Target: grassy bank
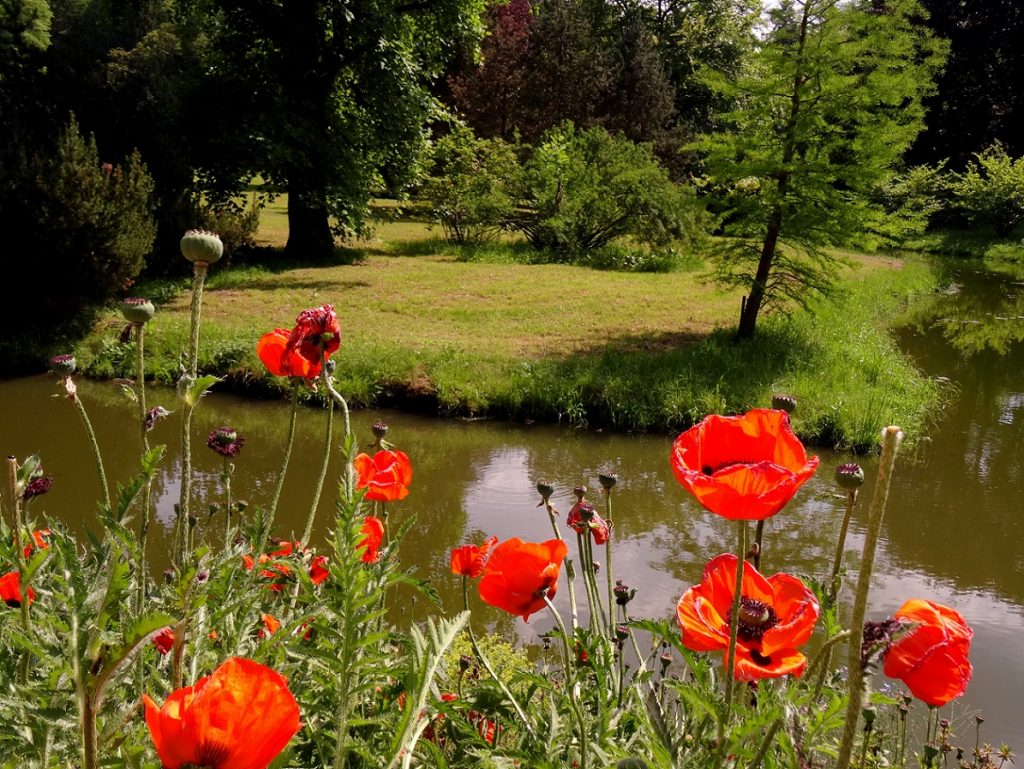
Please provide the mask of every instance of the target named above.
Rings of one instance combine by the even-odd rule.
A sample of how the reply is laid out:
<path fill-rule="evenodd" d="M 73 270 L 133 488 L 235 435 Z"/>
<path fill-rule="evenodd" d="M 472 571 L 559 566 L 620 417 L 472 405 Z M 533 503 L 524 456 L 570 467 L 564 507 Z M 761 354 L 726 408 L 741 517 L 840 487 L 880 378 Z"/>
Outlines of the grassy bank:
<path fill-rule="evenodd" d="M 883 326 L 911 296 L 931 289 L 934 278 L 924 264 L 856 256 L 833 302 L 820 304 L 814 317 L 802 313 L 791 319 L 765 319 L 758 339 L 737 345 L 731 337 L 740 297 L 716 290 L 700 280 L 698 269 L 660 274 L 608 272 L 563 265 L 465 262 L 436 240 L 429 248 L 416 248 L 407 223 L 398 223 L 394 240 L 363 244 L 353 264 L 314 268 L 246 267 L 214 268 L 204 300 L 201 369 L 226 377 L 223 386 L 261 394 L 281 393 L 287 383 L 269 378 L 253 350 L 258 336 L 276 327 L 289 327 L 301 308 L 334 303 L 343 326 L 343 345 L 336 357 L 339 388 L 355 406 L 399 406 L 451 416 L 486 416 L 516 420 L 530 419 L 623 430 L 678 431 L 710 412 L 736 412 L 769 403 L 772 392 L 789 392 L 801 400 L 794 424 L 805 439 L 820 445 L 872 447 L 882 426 L 895 422 L 918 432 L 925 409 L 936 401 L 937 390 L 900 356 Z M 177 375 L 179 352 L 187 345 L 189 296 L 180 286 L 149 286 L 164 302 L 146 332 L 149 373 L 156 381 L 171 383 Z M 131 370 L 132 346 L 118 342 L 113 312 L 76 350 L 81 364 L 94 377 L 128 376 Z"/>

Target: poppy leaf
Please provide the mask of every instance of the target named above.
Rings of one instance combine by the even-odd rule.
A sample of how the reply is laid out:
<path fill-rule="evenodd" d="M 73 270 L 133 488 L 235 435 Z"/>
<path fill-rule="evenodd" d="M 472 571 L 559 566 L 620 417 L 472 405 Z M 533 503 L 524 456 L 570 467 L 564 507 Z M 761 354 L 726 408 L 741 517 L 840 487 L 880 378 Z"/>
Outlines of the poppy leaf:
<path fill-rule="evenodd" d="M 26 585 L 31 583 L 33 577 L 38 570 L 47 559 L 49 555 L 49 549 L 37 549 L 27 563 L 25 567 L 23 581 Z"/>
<path fill-rule="evenodd" d="M 172 624 L 175 620 L 163 612 L 157 612 L 145 616 L 137 620 L 126 629 L 124 636 L 124 642 L 118 646 L 107 650 L 105 657 L 105 663 L 96 676 L 93 692 L 97 702 L 101 701 L 103 690 L 113 675 L 152 634 Z"/>
<path fill-rule="evenodd" d="M 204 396 L 209 388 L 221 380 L 220 378 L 212 375 L 206 375 L 196 379 L 188 388 L 185 397 L 186 402 L 191 406 L 195 406 L 199 399 Z"/>

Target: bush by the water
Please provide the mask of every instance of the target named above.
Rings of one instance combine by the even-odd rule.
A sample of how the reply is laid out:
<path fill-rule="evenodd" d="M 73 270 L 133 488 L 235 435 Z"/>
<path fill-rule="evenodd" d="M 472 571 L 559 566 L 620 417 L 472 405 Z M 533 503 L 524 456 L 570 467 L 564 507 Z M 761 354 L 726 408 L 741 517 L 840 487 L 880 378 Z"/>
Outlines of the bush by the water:
<path fill-rule="evenodd" d="M 18 339 L 0 340 L 0 359 L 8 370 L 38 365 L 39 355 L 51 349 L 61 336 L 84 330 L 93 310 L 127 291 L 142 269 L 156 233 L 151 207 L 153 183 L 137 151 L 119 163 L 103 162 L 94 139 L 83 137 L 73 116 L 50 156 L 30 158 L 26 173 L 0 194 L 0 225 L 7 241 L 5 269 L 24 293 L 20 300 L 4 302 L 0 317 L 6 326 L 22 330 Z M 35 320 L 29 327 L 19 320 L 29 307 Z"/>

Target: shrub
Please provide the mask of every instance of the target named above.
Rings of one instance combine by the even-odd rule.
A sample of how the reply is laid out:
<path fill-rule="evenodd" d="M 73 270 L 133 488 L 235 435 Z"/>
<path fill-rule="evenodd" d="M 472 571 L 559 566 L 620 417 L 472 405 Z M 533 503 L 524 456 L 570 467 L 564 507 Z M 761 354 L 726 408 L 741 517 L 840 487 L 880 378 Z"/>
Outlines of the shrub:
<path fill-rule="evenodd" d="M 137 151 L 119 165 L 101 162 L 95 139 L 82 137 L 73 115 L 64 134 L 59 139 L 51 157 L 33 159 L 27 178 L 18 179 L 0 207 L 0 223 L 12 246 L 5 266 L 16 279 L 14 284 L 33 292 L 34 312 L 30 317 L 22 311 L 23 302 L 8 302 L 2 313 L 6 328 L 18 331 L 18 342 L 3 342 L 3 366 L 18 369 L 22 351 L 37 345 L 45 350 L 47 340 L 81 330 L 95 308 L 124 293 L 142 269 L 155 235 L 151 200 L 153 183 Z"/>
<path fill-rule="evenodd" d="M 456 126 L 451 133 L 439 139 L 434 145 L 431 158 L 432 171 L 423 187 L 423 195 L 430 202 L 433 218 L 440 223 L 449 243 L 479 245 L 494 239 L 514 209 L 512 192 L 521 171 L 512 147 L 500 139 L 478 139 L 467 126 Z"/>
<path fill-rule="evenodd" d="M 961 207 L 971 222 L 991 225 L 999 236 L 1008 236 L 1019 222 L 1024 221 L 1024 158 L 1011 159 L 998 141 L 980 153 L 976 153 L 965 172 L 953 181 L 953 189 Z"/>
<path fill-rule="evenodd" d="M 698 208 L 692 192 L 674 184 L 655 158 L 649 146 L 610 134 L 601 127 L 579 132 L 569 123 L 549 131 L 526 165 L 522 195 L 526 208 L 517 219 L 516 225 L 535 247 L 569 257 L 603 248 L 617 238 L 629 235 L 637 242 L 647 245 L 664 245 L 674 240 L 689 240 L 698 229 Z"/>

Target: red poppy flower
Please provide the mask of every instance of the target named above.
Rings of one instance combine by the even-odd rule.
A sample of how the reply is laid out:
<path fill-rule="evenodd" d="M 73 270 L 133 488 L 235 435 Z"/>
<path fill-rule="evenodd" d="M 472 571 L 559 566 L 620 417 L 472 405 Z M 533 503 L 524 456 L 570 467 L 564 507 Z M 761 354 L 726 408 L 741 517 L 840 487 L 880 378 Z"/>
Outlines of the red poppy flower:
<path fill-rule="evenodd" d="M 544 597 L 552 598 L 555 594 L 561 565 L 567 553 L 567 548 L 563 540 L 553 539 L 540 543 L 525 542 L 516 537 L 497 545 L 484 568 L 483 576 L 479 584 L 479 595 L 486 603 L 527 620 L 531 614 L 545 607 Z"/>
<path fill-rule="evenodd" d="M 163 769 L 180 769 L 187 764 L 215 769 L 265 769 L 284 748 L 299 728 L 299 710 L 283 676 L 269 668 L 247 659 L 231 658 L 218 667 L 211 676 L 200 679 L 195 685 L 175 690 L 159 709 L 148 695 L 143 694 L 147 724 Z"/>
<path fill-rule="evenodd" d="M 261 360 L 273 376 L 292 377 L 301 377 L 307 379 L 312 379 L 319 375 L 320 368 L 319 360 L 312 363 L 288 347 L 290 331 L 279 328 L 262 336 L 257 343 L 256 351 Z"/>
<path fill-rule="evenodd" d="M 884 675 L 902 680 L 915 697 L 932 706 L 941 706 L 963 694 L 971 678 L 973 669 L 968 657 L 970 642 L 973 632 L 961 614 L 950 608 L 927 600 L 913 599 L 905 603 L 893 616 L 907 627 L 889 647 L 885 654 Z"/>
<path fill-rule="evenodd" d="M 594 544 L 603 545 L 608 541 L 610 534 L 610 525 L 596 511 L 593 505 L 585 500 L 581 500 L 572 506 L 567 519 L 567 524 L 578 533 L 583 534 L 590 532 L 594 539 Z"/>
<path fill-rule="evenodd" d="M 309 570 L 309 575 L 311 580 L 314 585 L 319 585 L 326 581 L 330 576 L 330 572 L 328 566 L 328 558 L 323 555 L 317 555 L 312 559 Z"/>
<path fill-rule="evenodd" d="M 274 634 L 280 629 L 281 623 L 277 618 L 270 614 L 264 613 L 261 618 L 264 627 L 259 629 L 256 636 L 261 640 Z"/>
<path fill-rule="evenodd" d="M 23 548 L 23 554 L 26 559 L 30 557 L 34 549 L 47 550 L 50 546 L 47 539 L 52 533 L 51 529 L 33 530 L 31 541 Z"/>
<path fill-rule="evenodd" d="M 366 488 L 365 499 L 373 501 L 393 501 L 405 498 L 409 492 L 408 487 L 412 479 L 412 468 L 409 458 L 405 453 L 395 450 L 377 451 L 372 458 L 364 453 L 358 454 L 352 462 L 358 477 L 356 488 Z"/>
<path fill-rule="evenodd" d="M 795 649 L 809 639 L 820 613 L 818 602 L 811 591 L 796 577 L 782 573 L 765 578 L 748 563 L 744 567 L 736 651 L 735 678 L 744 681 L 788 675 L 801 676 L 806 668 L 807 659 Z M 681 627 L 683 645 L 694 651 L 728 651 L 730 629 L 729 625 L 736 579 L 737 558 L 732 554 L 721 554 L 706 564 L 701 583 L 688 589 L 677 604 L 677 619 Z"/>
<path fill-rule="evenodd" d="M 340 326 L 333 305 L 325 304 L 320 307 L 302 311 L 296 319 L 296 324 L 289 335 L 287 349 L 296 353 L 319 370 L 321 359 L 329 358 L 340 346 Z"/>
<path fill-rule="evenodd" d="M 175 636 L 174 630 L 170 627 L 166 627 L 152 637 L 153 643 L 161 655 L 165 655 L 169 653 L 173 647 Z"/>
<path fill-rule="evenodd" d="M 367 516 L 364 520 L 364 524 L 361 530 L 365 537 L 357 544 L 357 549 L 364 549 L 361 560 L 365 563 L 376 563 L 380 557 L 379 550 L 383 541 L 384 531 L 383 522 L 378 518 L 371 516 Z"/>
<path fill-rule="evenodd" d="M 493 536 L 480 545 L 464 545 L 452 550 L 451 555 L 451 572 L 470 578 L 476 578 L 482 575 L 488 556 L 498 541 L 497 536 Z"/>
<path fill-rule="evenodd" d="M 0 577 L 0 599 L 9 607 L 20 607 L 22 602 L 22 595 L 20 583 L 21 579 L 20 572 L 16 570 L 7 573 Z M 28 596 L 28 606 L 33 603 L 36 595 L 33 589 L 29 587 L 27 592 Z"/>
<path fill-rule="evenodd" d="M 761 520 L 776 514 L 814 473 L 819 463 L 819 457 L 807 457 L 805 449 L 790 428 L 788 415 L 783 411 L 759 408 L 740 416 L 728 417 L 713 415 L 679 436 L 674 442 L 671 461 L 673 471 L 678 481 L 693 494 L 704 507 L 719 515 L 732 520 Z"/>

